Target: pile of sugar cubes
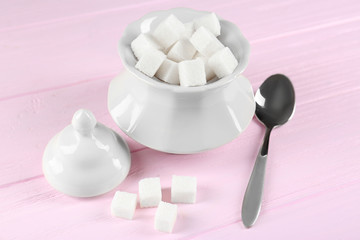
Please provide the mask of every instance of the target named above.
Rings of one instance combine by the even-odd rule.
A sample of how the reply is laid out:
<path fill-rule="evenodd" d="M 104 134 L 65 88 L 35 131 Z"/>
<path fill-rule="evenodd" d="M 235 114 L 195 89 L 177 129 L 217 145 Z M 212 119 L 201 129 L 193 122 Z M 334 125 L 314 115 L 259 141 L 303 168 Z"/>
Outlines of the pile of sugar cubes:
<path fill-rule="evenodd" d="M 175 84 L 183 86 L 197 86 L 204 85 L 210 80 L 224 77 L 232 73 L 238 64 L 237 60 L 229 48 L 224 46 L 216 37 L 220 35 L 221 29 L 219 20 L 215 13 L 210 13 L 185 24 L 173 15 L 170 15 L 157 26 L 152 32 L 146 33 L 142 33 L 132 41 L 131 46 L 135 57 L 139 60 L 134 67 L 150 77 L 156 77 L 161 80 L 170 84 Z"/>
<path fill-rule="evenodd" d="M 141 208 L 153 207 L 157 207 L 157 212 L 156 210 L 154 228 L 159 231 L 171 233 L 175 224 L 177 216 L 177 205 L 172 203 L 195 203 L 196 199 L 197 185 L 197 181 L 195 177 L 185 176 L 180 176 L 172 175 L 171 192 L 171 203 L 162 201 L 162 194 L 160 180 L 158 177 L 141 179 L 139 182 L 139 200 Z M 117 191 L 111 203 L 111 212 L 114 216 L 130 220 L 133 219 L 137 203 L 137 194 L 125 192 Z"/>

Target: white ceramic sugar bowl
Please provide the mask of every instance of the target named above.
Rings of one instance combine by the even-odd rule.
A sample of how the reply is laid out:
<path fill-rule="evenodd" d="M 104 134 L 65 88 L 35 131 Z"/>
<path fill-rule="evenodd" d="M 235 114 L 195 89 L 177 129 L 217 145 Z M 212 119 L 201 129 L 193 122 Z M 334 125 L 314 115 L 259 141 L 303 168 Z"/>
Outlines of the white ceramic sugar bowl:
<path fill-rule="evenodd" d="M 125 30 L 119 44 L 119 51 L 122 62 L 126 69 L 110 83 L 108 95 L 108 108 L 114 120 L 123 132 L 136 141 L 151 148 L 165 152 L 183 154 L 200 152 L 218 147 L 231 141 L 246 129 L 254 114 L 255 105 L 252 87 L 249 81 L 241 74 L 247 66 L 250 50 L 249 44 L 236 25 L 230 22 L 220 19 L 221 29 L 221 34 L 218 38 L 223 44 L 231 49 L 239 63 L 232 74 L 214 82 L 199 87 L 183 87 L 165 83 L 155 78 L 151 78 L 135 69 L 136 60 L 130 46 L 131 42 L 141 33 L 147 32 L 172 13 L 183 22 L 187 22 L 208 13 L 184 8 L 177 8 L 164 11 L 160 11 L 149 13 L 142 18 L 130 24 Z"/>
<path fill-rule="evenodd" d="M 80 197 L 90 197 L 100 195 L 113 189 L 123 181 L 129 172 L 131 161 L 129 149 L 125 141 L 116 133 L 102 124 L 97 122 L 93 114 L 87 110 L 81 109 L 75 113 L 72 120 L 72 124 L 66 127 L 51 139 L 46 148 L 43 157 L 43 173 L 50 184 L 59 191 L 71 196 Z"/>

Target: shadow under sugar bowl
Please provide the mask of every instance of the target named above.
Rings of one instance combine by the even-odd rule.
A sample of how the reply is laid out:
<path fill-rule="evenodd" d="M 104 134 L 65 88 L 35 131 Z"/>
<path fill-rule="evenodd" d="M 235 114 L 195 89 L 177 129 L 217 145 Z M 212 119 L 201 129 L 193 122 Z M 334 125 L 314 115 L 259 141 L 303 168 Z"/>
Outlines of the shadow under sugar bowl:
<path fill-rule="evenodd" d="M 209 13 L 185 8 L 178 8 L 168 10 L 152 12 L 132 23 L 126 28 L 119 43 L 119 51 L 125 70 L 110 82 L 108 94 L 108 108 L 113 119 L 123 132 L 136 141 L 150 148 L 169 153 L 186 154 L 201 152 L 221 146 L 231 141 L 244 131 L 249 124 L 254 114 L 255 106 L 253 90 L 249 81 L 241 74 L 247 66 L 250 50 L 249 44 L 236 25 L 220 18 L 221 34 L 218 38 L 224 45 L 230 48 L 239 63 L 232 74 L 202 86 L 192 87 L 185 87 L 169 84 L 155 78 L 149 77 L 135 69 L 136 59 L 130 47 L 132 41 L 141 33 L 149 32 L 171 13 L 184 23 Z"/>

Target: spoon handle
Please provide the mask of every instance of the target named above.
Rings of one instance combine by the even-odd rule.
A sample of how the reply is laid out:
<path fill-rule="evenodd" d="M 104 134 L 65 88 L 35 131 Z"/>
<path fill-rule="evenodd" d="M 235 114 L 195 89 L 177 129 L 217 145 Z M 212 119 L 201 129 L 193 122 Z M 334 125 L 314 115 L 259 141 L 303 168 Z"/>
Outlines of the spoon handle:
<path fill-rule="evenodd" d="M 258 154 L 247 188 L 244 197 L 242 207 L 242 220 L 245 227 L 250 228 L 254 224 L 257 219 L 260 212 L 264 182 L 265 173 L 267 157 L 269 140 L 270 134 L 272 129 L 267 128 L 264 138 L 263 144 Z"/>

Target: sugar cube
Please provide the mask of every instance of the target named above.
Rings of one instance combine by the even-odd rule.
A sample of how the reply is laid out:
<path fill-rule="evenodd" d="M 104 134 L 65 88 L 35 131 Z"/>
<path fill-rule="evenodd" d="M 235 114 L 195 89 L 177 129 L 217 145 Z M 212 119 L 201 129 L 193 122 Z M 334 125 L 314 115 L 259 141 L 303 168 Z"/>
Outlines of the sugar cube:
<path fill-rule="evenodd" d="M 206 84 L 206 78 L 204 64 L 202 60 L 198 58 L 196 59 L 183 61 L 179 63 L 179 73 L 180 85 L 183 86 L 197 86 Z"/>
<path fill-rule="evenodd" d="M 206 57 L 202 55 L 198 52 L 194 55 L 194 57 L 192 58 L 196 59 L 194 58 L 199 58 L 204 62 L 205 70 L 206 79 L 207 81 L 211 80 L 216 76 L 214 72 L 210 66 L 209 67 L 208 60 L 209 58 Z"/>
<path fill-rule="evenodd" d="M 167 55 L 168 58 L 174 61 L 179 62 L 185 60 L 193 59 L 192 58 L 196 52 L 196 50 L 193 45 L 192 45 L 188 39 L 180 39 L 180 40 L 176 42 L 172 48 L 170 50 Z"/>
<path fill-rule="evenodd" d="M 210 67 L 212 68 L 215 73 L 217 77 L 221 78 L 228 75 L 232 73 L 238 64 L 237 60 L 231 51 L 227 46 L 226 48 L 222 49 L 211 56 L 208 61 Z"/>
<path fill-rule="evenodd" d="M 142 33 L 131 42 L 131 48 L 133 52 L 137 59 L 140 59 L 141 57 L 147 50 L 152 49 L 162 50 L 162 47 L 157 43 L 156 42 L 151 35 Z"/>
<path fill-rule="evenodd" d="M 216 36 L 219 36 L 221 28 L 219 20 L 215 13 L 210 13 L 194 20 L 194 25 L 195 29 L 197 29 L 202 26 L 206 28 Z"/>
<path fill-rule="evenodd" d="M 214 53 L 224 48 L 224 46 L 210 31 L 205 28 L 201 26 L 194 33 L 189 40 L 193 45 L 198 52 L 207 57 L 209 57 Z"/>
<path fill-rule="evenodd" d="M 195 177 L 185 176 L 178 176 L 174 175 L 172 176 L 171 195 L 171 202 L 176 203 L 195 203 L 196 199 L 197 185 L 197 181 Z"/>
<path fill-rule="evenodd" d="M 188 22 L 184 24 L 185 30 L 182 36 L 185 39 L 189 39 L 192 35 L 193 34 L 195 29 L 194 26 L 194 22 Z"/>
<path fill-rule="evenodd" d="M 111 212 L 114 216 L 122 218 L 131 220 L 133 218 L 136 207 L 137 199 L 137 194 L 130 193 L 126 192 L 117 191 L 114 196 L 111 205 Z"/>
<path fill-rule="evenodd" d="M 145 178 L 139 181 L 139 192 L 140 206 L 141 208 L 148 207 L 154 207 L 158 206 L 159 202 L 161 201 L 162 195 L 160 182 L 160 178 L 156 177 L 152 178 Z"/>
<path fill-rule="evenodd" d="M 173 15 L 171 13 L 171 15 L 161 22 L 155 29 L 152 34 L 152 35 L 163 48 L 165 49 L 169 47 L 174 43 L 180 39 L 183 34 L 185 30 L 185 27 L 183 23 Z"/>
<path fill-rule="evenodd" d="M 178 70 L 178 63 L 168 59 L 165 59 L 164 61 L 156 73 L 155 76 L 160 79 L 166 82 L 171 84 L 175 84 L 179 85 L 180 84 Z"/>
<path fill-rule="evenodd" d="M 177 205 L 161 201 L 158 206 L 155 216 L 155 222 L 154 226 L 156 230 L 163 232 L 171 233 L 173 230 L 176 221 L 177 215 Z"/>
<path fill-rule="evenodd" d="M 141 57 L 135 66 L 135 68 L 139 70 L 150 77 L 153 77 L 163 62 L 166 58 L 166 55 L 162 52 L 158 50 L 148 49 Z"/>

